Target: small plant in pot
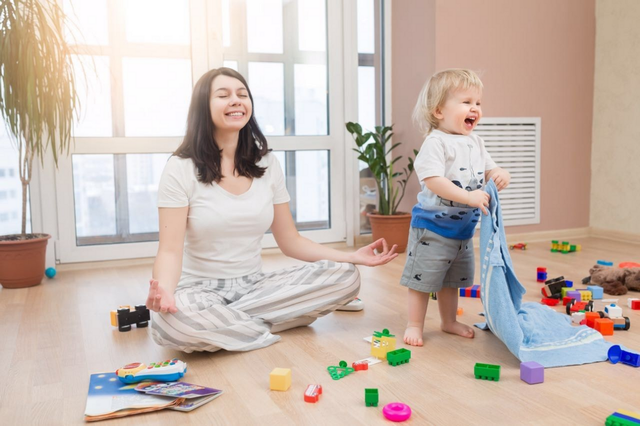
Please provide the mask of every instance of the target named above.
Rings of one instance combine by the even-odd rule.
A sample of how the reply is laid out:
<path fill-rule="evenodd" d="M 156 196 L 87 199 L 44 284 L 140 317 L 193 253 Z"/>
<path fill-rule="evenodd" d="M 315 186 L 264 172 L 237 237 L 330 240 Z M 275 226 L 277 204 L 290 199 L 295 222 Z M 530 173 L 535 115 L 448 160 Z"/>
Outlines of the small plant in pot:
<path fill-rule="evenodd" d="M 373 239 L 385 238 L 389 244 L 397 244 L 400 253 L 406 250 L 411 218 L 411 214 L 397 211 L 405 192 L 407 183 L 414 170 L 413 160 L 419 151 L 413 149 L 414 157 L 409 156 L 407 166 L 394 172 L 394 166 L 403 156 L 398 156 L 388 161 L 393 149 L 401 145 L 400 141 L 394 144 L 390 142 L 393 135 L 393 126 L 376 126 L 375 131 L 363 133 L 363 129 L 358 123 L 348 122 L 346 126 L 348 132 L 352 135 L 357 147 L 353 149 L 359 154 L 357 158 L 367 164 L 376 181 L 378 198 L 378 211 L 368 214 L 372 229 Z"/>
<path fill-rule="evenodd" d="M 69 44 L 65 39 L 66 16 L 60 6 L 53 0 L 0 0 L 0 113 L 10 136 L 18 152 L 19 160 L 18 170 L 22 188 L 22 221 L 20 234 L 0 236 L 0 284 L 5 288 L 20 288 L 39 284 L 44 276 L 47 240 L 51 237 L 47 234 L 26 234 L 26 225 L 28 189 L 32 176 L 34 158 L 44 164 L 45 153 L 50 149 L 56 165 L 59 155 L 69 152 L 74 113 L 78 111 L 78 96 L 74 80 L 74 72 Z"/>

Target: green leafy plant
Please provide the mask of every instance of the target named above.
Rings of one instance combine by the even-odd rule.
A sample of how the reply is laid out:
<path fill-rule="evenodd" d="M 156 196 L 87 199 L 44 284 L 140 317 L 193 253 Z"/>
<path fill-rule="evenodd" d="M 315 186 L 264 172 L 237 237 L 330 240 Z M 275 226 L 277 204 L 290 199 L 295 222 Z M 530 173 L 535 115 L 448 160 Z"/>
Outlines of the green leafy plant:
<path fill-rule="evenodd" d="M 354 150 L 359 154 L 358 159 L 366 163 L 373 174 L 376 182 L 379 201 L 378 213 L 382 215 L 394 215 L 405 193 L 407 183 L 414 170 L 414 159 L 418 151 L 413 149 L 414 157 L 409 156 L 407 166 L 400 171 L 394 171 L 394 164 L 400 160 L 403 156 L 398 156 L 388 161 L 388 157 L 393 157 L 392 153 L 393 149 L 401 145 L 401 142 L 391 144 L 390 141 L 393 135 L 393 126 L 376 126 L 374 132 L 364 133 L 360 124 L 349 121 L 346 125 L 347 130 L 352 136 L 357 146 Z"/>
<path fill-rule="evenodd" d="M 33 158 L 37 157 L 43 165 L 45 153 L 50 147 L 57 167 L 59 155 L 69 152 L 74 113 L 78 110 L 79 100 L 76 88 L 70 47 L 65 38 L 66 15 L 54 0 L 0 0 L 0 112 L 11 137 L 19 153 L 19 175 L 22 186 L 22 236 L 26 238 L 26 218 L 27 192 L 32 176 Z"/>

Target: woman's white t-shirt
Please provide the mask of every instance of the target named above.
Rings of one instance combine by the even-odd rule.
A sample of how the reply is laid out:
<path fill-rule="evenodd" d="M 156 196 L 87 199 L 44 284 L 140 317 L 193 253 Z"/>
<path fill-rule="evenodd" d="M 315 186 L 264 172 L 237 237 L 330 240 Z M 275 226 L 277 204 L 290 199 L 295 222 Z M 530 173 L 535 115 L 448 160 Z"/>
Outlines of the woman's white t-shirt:
<path fill-rule="evenodd" d="M 182 272 L 202 277 L 215 278 L 234 278 L 248 275 L 261 271 L 261 241 L 265 233 L 271 226 L 274 216 L 274 204 L 286 203 L 290 200 L 281 166 L 273 154 L 269 153 L 259 161 L 258 165 L 267 168 L 264 175 L 260 179 L 254 178 L 249 189 L 245 193 L 238 195 L 231 194 L 214 182 L 210 185 L 199 182 L 197 178 L 197 170 L 192 160 L 173 156 L 167 162 L 160 181 L 158 193 L 158 208 L 189 207 L 185 239 Z"/>

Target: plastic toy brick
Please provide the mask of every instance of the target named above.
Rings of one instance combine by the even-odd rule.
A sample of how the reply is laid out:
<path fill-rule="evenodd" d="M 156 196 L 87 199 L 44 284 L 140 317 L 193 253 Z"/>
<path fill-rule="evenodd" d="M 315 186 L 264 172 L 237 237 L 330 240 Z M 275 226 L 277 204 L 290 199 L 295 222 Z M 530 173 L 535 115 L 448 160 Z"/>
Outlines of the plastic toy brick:
<path fill-rule="evenodd" d="M 476 363 L 474 369 L 474 375 L 476 379 L 480 379 L 494 381 L 499 381 L 500 375 L 500 371 L 501 367 L 498 365 Z"/>
<path fill-rule="evenodd" d="M 327 369 L 329 373 L 333 380 L 338 380 L 354 372 L 356 370 L 351 367 L 347 367 L 347 362 L 343 360 L 339 362 L 339 366 L 329 366 Z"/>
<path fill-rule="evenodd" d="M 374 331 L 372 338 L 371 345 L 371 355 L 377 358 L 386 359 L 387 352 L 395 350 L 396 340 L 394 335 L 390 334 L 389 329 L 383 329 L 383 332 Z"/>
<path fill-rule="evenodd" d="M 601 318 L 604 316 L 597 312 L 588 312 L 584 313 L 586 321 L 586 325 L 591 328 L 594 328 L 596 320 Z"/>
<path fill-rule="evenodd" d="M 542 292 L 545 297 L 549 297 L 560 298 L 562 292 L 562 288 L 565 287 L 565 281 L 563 276 L 555 278 L 545 281 L 545 284 L 542 290 Z"/>
<path fill-rule="evenodd" d="M 537 270 L 537 281 L 540 282 L 545 282 L 547 279 L 547 271 L 546 267 L 538 267 Z"/>
<path fill-rule="evenodd" d="M 605 422 L 605 426 L 638 426 L 640 423 L 640 421 L 636 420 L 618 412 L 616 412 L 609 416 L 608 416 Z"/>
<path fill-rule="evenodd" d="M 599 318 L 601 319 L 596 319 L 594 325 L 594 329 L 598 331 L 604 336 L 609 335 L 613 335 L 613 323 L 610 319 L 606 318 Z"/>
<path fill-rule="evenodd" d="M 569 287 L 566 286 L 561 289 L 561 298 L 564 300 L 565 297 L 567 297 L 567 292 L 572 291 L 573 291 L 573 289 Z"/>
<path fill-rule="evenodd" d="M 560 252 L 565 253 L 577 252 L 581 251 L 581 245 L 573 245 L 566 241 L 562 241 L 561 243 L 557 240 L 553 240 L 551 243 L 551 252 Z"/>
<path fill-rule="evenodd" d="M 627 301 L 628 307 L 632 309 L 633 310 L 640 310 L 640 299 L 636 298 L 629 298 Z"/>
<path fill-rule="evenodd" d="M 534 361 L 530 361 L 521 363 L 520 368 L 520 379 L 530 384 L 535 384 L 544 382 L 544 367 L 540 364 Z"/>
<path fill-rule="evenodd" d="M 603 288 L 599 286 L 593 285 L 589 286 L 587 286 L 587 289 L 591 291 L 592 295 L 592 299 L 598 299 L 596 300 L 602 299 L 604 295 L 603 292 Z"/>
<path fill-rule="evenodd" d="M 368 370 L 369 364 L 369 363 L 365 361 L 366 362 L 356 362 L 352 363 L 352 368 L 356 371 L 361 371 Z"/>
<path fill-rule="evenodd" d="M 593 311 L 593 301 L 584 302 L 580 301 L 580 302 L 575 301 L 573 302 L 569 302 L 566 306 L 566 313 L 570 316 L 572 312 L 577 312 L 582 311 L 589 312 Z"/>
<path fill-rule="evenodd" d="M 463 315 L 464 311 L 462 307 L 458 307 L 457 310 L 456 315 L 458 316 Z"/>
<path fill-rule="evenodd" d="M 379 402 L 379 393 L 377 388 L 365 388 L 365 405 L 368 407 L 377 407 Z"/>
<path fill-rule="evenodd" d="M 576 302 L 582 301 L 582 296 L 580 292 L 578 291 L 568 291 L 565 296 L 576 300 Z"/>
<path fill-rule="evenodd" d="M 322 393 L 322 387 L 321 385 L 313 384 L 309 384 L 305 391 L 304 396 L 304 400 L 305 402 L 314 403 L 318 401 L 319 397 Z"/>
<path fill-rule="evenodd" d="M 583 301 L 587 301 L 592 300 L 592 295 L 590 291 L 585 289 L 581 289 L 577 290 L 581 297 L 582 302 Z"/>
<path fill-rule="evenodd" d="M 141 382 L 146 380 L 157 381 L 177 381 L 185 375 L 187 368 L 187 364 L 177 359 L 174 359 L 156 363 L 152 363 L 148 366 L 142 363 L 136 362 L 119 369 L 115 372 L 119 379 L 124 383 L 129 384 Z"/>
<path fill-rule="evenodd" d="M 582 312 L 575 312 L 571 314 L 571 320 L 573 324 L 581 324 L 582 321 L 586 319 L 585 318 L 586 313 Z"/>
<path fill-rule="evenodd" d="M 625 416 L 630 417 L 637 421 L 640 421 L 640 414 L 626 410 L 618 410 L 617 413 Z"/>
<path fill-rule="evenodd" d="M 480 298 L 480 285 L 472 285 L 474 286 L 463 288 L 461 288 L 460 291 L 459 296 L 461 297 Z"/>
<path fill-rule="evenodd" d="M 387 352 L 387 358 L 389 365 L 395 366 L 403 364 L 408 363 L 411 357 L 411 351 L 405 348 L 401 348 L 394 351 Z"/>
<path fill-rule="evenodd" d="M 148 322 L 150 319 L 150 313 L 145 305 L 136 305 L 134 309 L 128 305 L 121 306 L 116 310 L 111 310 L 111 325 L 118 327 L 118 331 L 125 332 L 131 330 L 131 325 L 135 323 L 138 328 L 143 328 L 148 326 Z"/>
<path fill-rule="evenodd" d="M 290 388 L 291 384 L 291 370 L 286 368 L 274 368 L 270 374 L 270 389 L 278 391 L 286 391 Z"/>
<path fill-rule="evenodd" d="M 622 309 L 618 306 L 615 304 L 611 304 L 604 307 L 604 311 L 607 317 L 612 318 L 621 318 L 622 316 Z"/>
<path fill-rule="evenodd" d="M 572 288 L 573 286 L 573 281 L 565 280 L 565 286 L 568 288 Z"/>
<path fill-rule="evenodd" d="M 567 296 L 566 296 L 562 298 L 563 306 L 566 306 L 569 302 L 574 301 L 575 301 L 575 298 Z"/>
<path fill-rule="evenodd" d="M 611 319 L 613 323 L 614 330 L 621 330 L 625 331 L 629 330 L 630 326 L 630 319 L 627 317 L 622 317 L 620 318 L 615 318 Z"/>
<path fill-rule="evenodd" d="M 640 354 L 628 351 L 623 350 L 619 345 L 612 345 L 608 351 L 608 357 L 609 361 L 613 364 L 620 362 L 635 367 L 640 367 Z"/>
<path fill-rule="evenodd" d="M 541 303 L 546 305 L 549 306 L 556 306 L 560 302 L 559 299 L 549 298 L 542 298 L 541 301 Z"/>

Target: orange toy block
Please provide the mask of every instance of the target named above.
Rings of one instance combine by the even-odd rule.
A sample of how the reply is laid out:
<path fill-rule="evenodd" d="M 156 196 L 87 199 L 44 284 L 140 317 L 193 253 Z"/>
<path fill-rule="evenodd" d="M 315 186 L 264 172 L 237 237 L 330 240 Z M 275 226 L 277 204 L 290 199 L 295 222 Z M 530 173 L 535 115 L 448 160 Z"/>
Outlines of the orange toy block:
<path fill-rule="evenodd" d="M 601 318 L 600 314 L 597 312 L 585 312 L 585 315 L 586 325 L 591 328 L 594 328 L 596 320 Z"/>
<path fill-rule="evenodd" d="M 595 319 L 595 330 L 599 331 L 603 336 L 609 335 L 613 335 L 613 321 L 607 318 L 603 318 L 599 319 Z"/>

